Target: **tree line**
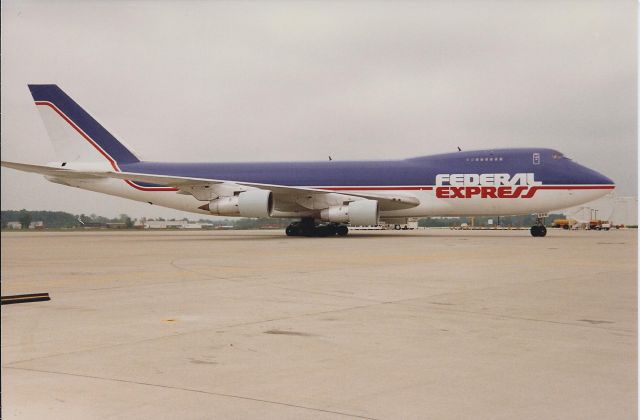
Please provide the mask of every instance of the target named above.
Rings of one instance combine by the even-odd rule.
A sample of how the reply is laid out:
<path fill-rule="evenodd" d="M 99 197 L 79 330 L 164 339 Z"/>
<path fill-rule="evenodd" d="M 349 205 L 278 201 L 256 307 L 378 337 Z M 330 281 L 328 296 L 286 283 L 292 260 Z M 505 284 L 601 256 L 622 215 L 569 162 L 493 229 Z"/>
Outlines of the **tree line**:
<path fill-rule="evenodd" d="M 45 228 L 57 229 L 89 227 L 99 227 L 114 223 L 122 224 L 127 228 L 133 228 L 136 221 L 126 214 L 122 214 L 115 218 L 109 218 L 94 214 L 87 215 L 83 214 L 75 215 L 70 213 L 59 211 L 30 211 L 24 209 L 20 210 L 1 210 L 1 225 L 2 229 L 7 229 L 9 222 L 19 222 L 22 229 L 28 229 L 31 222 L 42 221 Z M 218 219 L 214 220 L 201 218 L 195 222 L 200 223 L 205 223 L 215 226 L 229 226 L 235 229 L 283 228 L 291 222 L 290 220 L 282 219 L 263 218 L 259 219 L 240 218 L 236 219 Z M 143 218 L 139 221 L 143 223 L 148 220 L 169 221 L 181 220 L 191 222 L 189 218 L 177 219 L 173 218 L 169 219 L 159 217 L 155 219 L 151 218 Z"/>
<path fill-rule="evenodd" d="M 475 226 L 495 226 L 518 227 L 528 227 L 532 226 L 536 223 L 536 219 L 535 215 L 520 215 L 516 216 L 495 216 L 469 217 L 435 218 L 432 217 L 420 219 L 418 223 L 419 227 L 458 227 L 465 223 L 470 226 L 473 224 Z M 549 214 L 545 221 L 548 226 L 556 219 L 565 219 L 565 214 Z M 490 219 L 493 224 L 488 224 Z"/>
<path fill-rule="evenodd" d="M 9 222 L 20 222 L 22 229 L 27 229 L 31 222 L 42 221 L 45 228 L 66 228 L 89 227 L 103 225 L 110 223 L 124 224 L 125 228 L 133 228 L 135 221 L 126 214 L 122 214 L 115 218 L 109 218 L 93 214 L 88 215 L 82 214 L 76 215 L 60 211 L 30 211 L 23 210 L 1 210 L 1 220 L 2 228 L 6 229 Z M 248 218 L 215 220 L 207 219 L 198 219 L 198 223 L 208 223 L 214 226 L 227 226 L 239 229 L 282 228 L 286 227 L 292 221 L 288 219 L 262 218 L 255 219 Z M 525 227 L 535 224 L 535 215 L 523 215 L 521 216 L 501 216 L 477 217 L 473 218 L 473 224 L 477 226 L 502 226 Z M 452 227 L 459 226 L 464 223 L 471 225 L 472 221 L 470 217 L 436 218 L 421 218 L 417 224 L 421 227 Z M 565 218 L 564 214 L 551 214 L 546 218 L 548 225 L 555 219 Z M 141 219 L 142 222 L 155 219 Z M 154 220 L 166 220 L 163 218 L 158 218 Z M 490 219 L 493 221 L 492 225 L 488 223 Z M 172 222 L 177 219 L 168 219 Z M 178 220 L 190 220 L 186 218 Z"/>
<path fill-rule="evenodd" d="M 3 229 L 7 228 L 9 222 L 20 222 L 22 229 L 27 229 L 32 222 L 42 221 L 45 228 L 73 228 L 82 226 L 84 223 L 95 224 L 118 223 L 123 223 L 128 227 L 133 227 L 133 220 L 125 214 L 121 214 L 118 218 L 108 218 L 94 214 L 87 216 L 83 214 L 77 215 L 60 211 L 30 211 L 23 209 L 21 210 L 3 210 L 0 212 L 1 216 L 1 226 Z"/>

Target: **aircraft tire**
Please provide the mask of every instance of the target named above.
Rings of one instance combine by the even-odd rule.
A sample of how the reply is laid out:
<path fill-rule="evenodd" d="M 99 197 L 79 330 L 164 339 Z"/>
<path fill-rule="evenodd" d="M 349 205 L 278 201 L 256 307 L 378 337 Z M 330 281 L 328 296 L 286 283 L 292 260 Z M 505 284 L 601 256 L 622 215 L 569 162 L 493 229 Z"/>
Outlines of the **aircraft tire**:
<path fill-rule="evenodd" d="M 344 236 L 348 234 L 348 227 L 345 225 L 334 223 L 323 225 L 314 225 L 316 226 L 305 225 L 296 222 L 291 224 L 286 227 L 285 232 L 287 236 L 323 237 L 338 235 L 336 236 Z"/>
<path fill-rule="evenodd" d="M 345 225 L 338 225 L 336 229 L 336 235 L 341 236 L 346 236 L 348 233 L 348 227 Z"/>
<path fill-rule="evenodd" d="M 547 232 L 547 230 L 545 226 L 540 225 L 536 225 L 531 227 L 530 232 L 533 237 L 542 237 L 546 236 Z"/>
<path fill-rule="evenodd" d="M 300 231 L 299 227 L 295 224 L 289 224 L 285 230 L 286 235 L 289 236 L 300 236 Z"/>
<path fill-rule="evenodd" d="M 322 225 L 320 226 L 316 226 L 314 230 L 314 235 L 312 236 L 321 237 L 326 237 L 334 234 L 334 232 L 331 226 L 329 225 Z"/>

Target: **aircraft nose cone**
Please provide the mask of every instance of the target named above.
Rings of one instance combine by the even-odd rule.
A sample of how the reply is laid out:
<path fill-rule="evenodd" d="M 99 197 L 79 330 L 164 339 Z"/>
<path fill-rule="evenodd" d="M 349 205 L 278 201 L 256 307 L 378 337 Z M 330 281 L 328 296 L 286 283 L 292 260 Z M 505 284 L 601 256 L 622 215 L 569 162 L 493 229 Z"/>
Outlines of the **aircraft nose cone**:
<path fill-rule="evenodd" d="M 575 169 L 575 174 L 579 176 L 584 184 L 601 185 L 615 185 L 615 183 L 612 179 L 597 171 L 582 165 L 578 165 Z"/>
<path fill-rule="evenodd" d="M 596 176 L 595 178 L 597 182 L 596 183 L 598 184 L 615 185 L 615 182 L 610 178 L 598 172 L 594 171 L 594 172 Z"/>

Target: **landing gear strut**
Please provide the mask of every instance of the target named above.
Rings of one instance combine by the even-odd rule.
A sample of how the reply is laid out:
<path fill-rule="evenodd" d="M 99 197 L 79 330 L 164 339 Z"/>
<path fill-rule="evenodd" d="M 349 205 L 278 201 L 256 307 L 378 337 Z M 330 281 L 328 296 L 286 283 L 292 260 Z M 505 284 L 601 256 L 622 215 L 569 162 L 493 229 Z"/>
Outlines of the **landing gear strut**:
<path fill-rule="evenodd" d="M 546 216 L 546 214 L 537 214 L 536 217 L 536 223 L 535 225 L 531 227 L 530 232 L 533 237 L 542 237 L 546 236 L 547 232 L 545 225 L 544 227 L 544 223 Z"/>
<path fill-rule="evenodd" d="M 328 236 L 346 236 L 348 233 L 348 228 L 345 224 L 331 223 L 326 223 L 316 224 L 313 218 L 304 218 L 299 222 L 295 222 L 288 225 L 285 231 L 287 236 L 325 237 Z"/>

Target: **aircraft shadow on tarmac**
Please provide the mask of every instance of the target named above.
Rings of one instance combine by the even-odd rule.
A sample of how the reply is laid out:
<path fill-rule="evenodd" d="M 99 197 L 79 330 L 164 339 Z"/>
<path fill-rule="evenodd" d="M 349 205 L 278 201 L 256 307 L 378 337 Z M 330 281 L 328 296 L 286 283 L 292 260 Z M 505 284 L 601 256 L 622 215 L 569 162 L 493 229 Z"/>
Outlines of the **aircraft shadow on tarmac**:
<path fill-rule="evenodd" d="M 346 237 L 337 237 L 333 236 L 323 237 L 288 237 L 281 231 L 277 231 L 267 234 L 247 234 L 229 233 L 210 235 L 170 235 L 162 234 L 142 237 L 135 239 L 141 241 L 158 241 L 159 239 L 169 241 L 215 241 L 219 240 L 224 241 L 268 241 L 276 239 L 298 240 L 302 239 L 321 240 L 360 240 L 378 238 L 434 239 L 445 238 L 458 238 L 462 239 L 483 238 L 502 238 L 509 239 L 522 238 L 533 239 L 527 230 L 523 230 L 520 235 L 507 234 L 494 232 L 479 233 L 473 234 L 445 234 L 433 235 L 418 233 L 401 232 L 397 233 L 383 233 L 366 232 L 351 233 Z M 573 236 L 564 236 L 564 238 L 573 238 Z"/>

